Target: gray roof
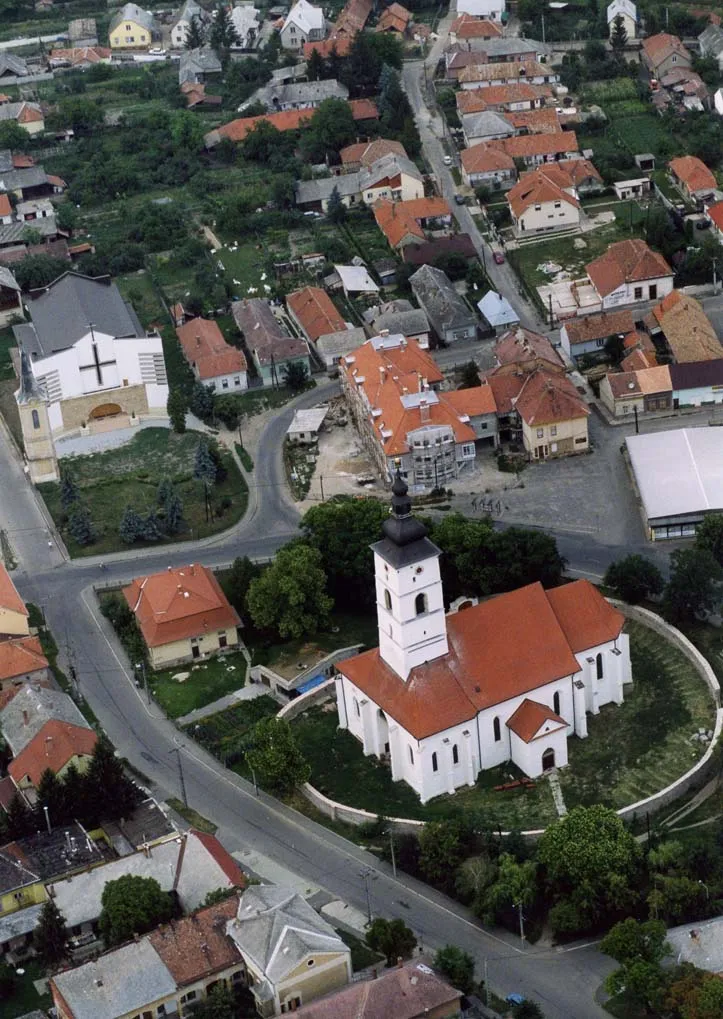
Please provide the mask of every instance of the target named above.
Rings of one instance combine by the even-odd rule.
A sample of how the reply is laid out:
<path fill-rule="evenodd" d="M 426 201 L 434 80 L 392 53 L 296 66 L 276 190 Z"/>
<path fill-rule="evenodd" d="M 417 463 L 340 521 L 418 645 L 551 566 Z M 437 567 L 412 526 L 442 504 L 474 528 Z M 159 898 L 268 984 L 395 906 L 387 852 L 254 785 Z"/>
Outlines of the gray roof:
<path fill-rule="evenodd" d="M 73 724 L 85 728 L 91 728 L 77 706 L 67 694 L 60 690 L 43 687 L 27 682 L 0 712 L 0 729 L 14 756 L 18 755 L 37 734 L 47 721 L 56 720 Z"/>
<path fill-rule="evenodd" d="M 24 76 L 28 74 L 27 62 L 23 58 L 7 52 L 0 52 L 0 77 L 7 76 L 7 77 Z"/>
<path fill-rule="evenodd" d="M 184 50 L 181 54 L 179 65 L 179 80 L 181 84 L 187 81 L 195 81 L 198 75 L 217 74 L 222 74 L 222 65 L 217 53 L 210 47 L 207 46 L 191 50 Z"/>
<path fill-rule="evenodd" d="M 227 923 L 227 932 L 243 955 L 249 958 L 272 984 L 276 984 L 310 954 L 319 952 L 344 954 L 350 951 L 333 928 L 296 892 L 276 886 L 261 885 L 248 888 L 241 897 L 237 917 Z"/>
<path fill-rule="evenodd" d="M 551 47 L 537 40 L 514 37 L 495 37 L 490 39 L 476 40 L 476 50 L 486 53 L 490 57 L 503 57 L 520 53 L 545 55 L 551 52 Z"/>
<path fill-rule="evenodd" d="M 519 317 L 506 298 L 491 289 L 484 297 L 477 302 L 478 309 L 492 327 L 515 324 L 519 322 Z"/>
<path fill-rule="evenodd" d="M 36 103 L 31 102 L 19 101 L 20 102 L 6 103 L 0 106 L 0 121 L 16 120 L 23 108 L 27 106 L 31 109 L 42 113 L 40 106 Z"/>
<path fill-rule="evenodd" d="M 4 266 L 0 266 L 0 287 L 11 289 L 19 292 L 21 289 L 11 271 Z"/>
<path fill-rule="evenodd" d="M 153 34 L 157 32 L 157 27 L 155 19 L 152 13 L 141 8 L 136 3 L 127 3 L 121 10 L 114 15 L 109 24 L 109 33 L 113 31 L 118 25 L 127 20 L 132 21 L 144 28 L 150 33 Z"/>
<path fill-rule="evenodd" d="M 244 335 L 248 348 L 260 365 L 270 365 L 273 361 L 277 366 L 285 361 L 308 357 L 308 348 L 305 341 L 290 335 L 282 328 L 267 301 L 255 298 L 232 303 L 232 312 L 237 326 Z"/>
<path fill-rule="evenodd" d="M 372 328 L 378 333 L 384 330 L 388 330 L 390 334 L 401 334 L 408 337 L 424 333 L 429 331 L 429 323 L 423 309 L 413 308 L 411 306 L 407 309 L 398 310 L 390 309 L 382 312 L 372 320 Z"/>
<path fill-rule="evenodd" d="M 294 65 L 285 66 L 272 71 L 272 81 L 277 82 L 289 81 L 304 77 L 307 72 L 307 66 L 306 62 L 301 62 Z"/>
<path fill-rule="evenodd" d="M 43 907 L 43 903 L 25 908 L 0 918 L 0 947 L 13 939 L 29 933 L 34 930 L 38 923 Z"/>
<path fill-rule="evenodd" d="M 394 153 L 390 153 L 373 162 L 370 167 L 362 168 L 359 172 L 360 189 L 363 193 L 366 188 L 371 187 L 380 179 L 402 172 L 421 183 L 424 178 L 415 163 L 407 157 Z"/>
<path fill-rule="evenodd" d="M 276 107 L 281 108 L 290 104 L 304 106 L 311 104 L 318 104 L 329 98 L 348 99 L 349 89 L 334 79 L 327 79 L 318 81 L 306 82 L 292 82 L 269 85 L 259 90 L 255 98 L 266 105 L 270 110 Z"/>
<path fill-rule="evenodd" d="M 176 993 L 176 982 L 147 937 L 100 956 L 96 960 L 54 976 L 53 981 L 67 1003 L 75 1019 L 112 1019 L 143 1010 L 145 1005 Z"/>
<path fill-rule="evenodd" d="M 21 349 L 20 353 L 21 359 L 20 386 L 16 397 L 18 404 L 25 404 L 34 400 L 44 400 L 46 397 L 33 373 L 29 357 L 25 350 Z"/>
<path fill-rule="evenodd" d="M 54 215 L 26 221 L 16 221 L 9 224 L 0 226 L 0 247 L 6 247 L 16 243 L 23 242 L 27 231 L 35 230 L 43 237 L 54 237 L 58 231 L 55 216 Z"/>
<path fill-rule="evenodd" d="M 466 136 L 476 138 L 495 137 L 501 135 L 511 136 L 515 135 L 515 129 L 504 116 L 493 111 L 484 111 L 478 113 L 464 114 L 461 119 L 463 129 Z"/>
<path fill-rule="evenodd" d="M 21 1016 L 17 1017 L 17 1019 L 47 1019 L 47 1013 L 39 1010 L 33 1010 L 33 1011 L 26 1013 Z"/>
<path fill-rule="evenodd" d="M 102 894 L 106 883 L 126 875 L 155 878 L 164 891 L 176 890 L 183 912 L 191 912 L 202 905 L 208 893 L 219 888 L 230 889 L 234 886 L 219 863 L 195 833 L 191 831 L 185 835 L 178 835 L 141 851 L 126 856 L 54 884 L 53 889 L 54 900 L 69 927 L 96 920 L 100 915 Z"/>
<path fill-rule="evenodd" d="M 8 149 L 9 150 L 0 150 L 0 173 L 8 172 L 13 169 L 12 151 Z"/>
<path fill-rule="evenodd" d="M 357 195 L 361 192 L 360 173 L 356 172 L 338 176 L 326 177 L 308 181 L 298 180 L 295 185 L 295 200 L 298 205 L 310 204 L 316 202 L 329 200 L 335 188 L 341 197 Z"/>
<path fill-rule="evenodd" d="M 42 295 L 29 302 L 28 306 L 32 324 L 31 329 L 18 327 L 17 338 L 31 354 L 43 357 L 72 346 L 89 332 L 91 323 L 96 331 L 115 338 L 144 336 L 144 332 L 131 308 L 123 299 L 115 284 L 68 272 L 49 285 Z M 38 220 L 25 226 L 44 222 Z"/>
<path fill-rule="evenodd" d="M 366 335 L 362 327 L 354 328 L 323 335 L 318 338 L 314 345 L 319 354 L 325 357 L 339 357 L 348 353 L 364 343 L 366 339 Z"/>
<path fill-rule="evenodd" d="M 40 880 L 39 876 L 21 864 L 19 860 L 15 859 L 4 850 L 0 848 L 0 895 L 34 883 Z"/>
<path fill-rule="evenodd" d="M 186 0 L 179 13 L 176 23 L 183 22 L 190 22 L 194 16 L 199 20 L 207 17 L 206 11 L 194 0 Z"/>
<path fill-rule="evenodd" d="M 15 191 L 43 185 L 48 183 L 47 174 L 42 166 L 35 166 L 17 169 L 13 167 L 11 158 L 9 168 L 4 162 L 0 162 L 0 191 Z"/>
<path fill-rule="evenodd" d="M 702 53 L 707 56 L 718 56 L 723 50 L 723 28 L 716 25 L 709 25 L 698 37 Z"/>
<path fill-rule="evenodd" d="M 723 436 L 717 428 L 694 428 L 671 429 L 659 432 L 628 436 L 626 443 L 636 483 L 648 520 L 683 516 L 699 516 L 704 513 L 723 510 Z"/>
<path fill-rule="evenodd" d="M 1 852 L 8 858 L 16 859 L 39 880 L 48 881 L 69 873 L 100 863 L 107 858 L 111 851 L 103 840 L 94 843 L 79 823 L 75 822 L 69 825 L 54 827 L 50 833 L 43 828 L 32 834 L 7 845 Z"/>
<path fill-rule="evenodd" d="M 429 265 L 424 265 L 410 277 L 410 284 L 417 299 L 439 334 L 449 329 L 462 328 L 476 322 L 474 314 L 454 288 L 446 274 L 441 270 Z"/>

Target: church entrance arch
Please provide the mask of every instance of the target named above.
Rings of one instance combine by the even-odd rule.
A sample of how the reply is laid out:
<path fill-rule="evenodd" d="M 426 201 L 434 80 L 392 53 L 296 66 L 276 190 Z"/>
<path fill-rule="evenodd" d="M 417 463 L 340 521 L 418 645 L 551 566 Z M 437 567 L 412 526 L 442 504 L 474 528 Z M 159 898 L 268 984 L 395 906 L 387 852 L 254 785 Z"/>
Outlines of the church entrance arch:
<path fill-rule="evenodd" d="M 117 403 L 104 403 L 92 409 L 89 414 L 89 419 L 94 420 L 100 420 L 106 418 L 115 416 L 123 413 L 122 409 Z"/>
<path fill-rule="evenodd" d="M 549 748 L 543 752 L 542 759 L 542 768 L 544 772 L 549 771 L 555 768 L 555 752 L 553 748 Z"/>

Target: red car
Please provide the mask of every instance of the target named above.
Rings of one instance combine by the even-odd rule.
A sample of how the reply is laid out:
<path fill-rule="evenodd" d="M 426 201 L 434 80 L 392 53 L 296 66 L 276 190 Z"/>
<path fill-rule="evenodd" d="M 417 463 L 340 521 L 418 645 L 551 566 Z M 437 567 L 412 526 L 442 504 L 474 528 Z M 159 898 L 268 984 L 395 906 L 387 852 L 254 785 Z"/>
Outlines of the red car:
<path fill-rule="evenodd" d="M 494 251 L 493 256 L 494 262 L 499 265 L 503 264 L 505 261 L 505 257 L 503 252 L 499 251 Z"/>

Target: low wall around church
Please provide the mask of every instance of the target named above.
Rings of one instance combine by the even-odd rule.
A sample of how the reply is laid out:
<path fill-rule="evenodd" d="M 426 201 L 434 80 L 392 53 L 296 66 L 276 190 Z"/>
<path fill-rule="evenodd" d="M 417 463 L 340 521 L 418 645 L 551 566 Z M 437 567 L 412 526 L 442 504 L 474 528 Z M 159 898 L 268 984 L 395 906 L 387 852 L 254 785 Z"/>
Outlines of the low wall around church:
<path fill-rule="evenodd" d="M 609 599 L 625 616 L 653 630 L 680 650 L 695 667 L 707 687 L 716 706 L 716 718 L 712 739 L 703 756 L 684 774 L 668 786 L 646 798 L 618 810 L 617 815 L 627 822 L 653 814 L 687 794 L 701 788 L 719 767 L 717 749 L 723 729 L 723 710 L 720 706 L 720 684 L 709 662 L 683 634 L 656 614 L 644 608 Z M 305 798 L 327 817 L 355 826 L 376 820 L 375 814 L 331 800 L 308 782 L 299 788 Z M 293 700 L 282 708 L 277 715 L 290 721 L 311 706 L 329 700 L 333 695 L 334 679 L 329 679 L 320 686 Z M 388 822 L 394 830 L 402 832 L 420 831 L 425 822 L 421 820 L 389 817 Z M 522 836 L 535 840 L 543 834 L 544 829 L 534 829 L 521 832 Z"/>

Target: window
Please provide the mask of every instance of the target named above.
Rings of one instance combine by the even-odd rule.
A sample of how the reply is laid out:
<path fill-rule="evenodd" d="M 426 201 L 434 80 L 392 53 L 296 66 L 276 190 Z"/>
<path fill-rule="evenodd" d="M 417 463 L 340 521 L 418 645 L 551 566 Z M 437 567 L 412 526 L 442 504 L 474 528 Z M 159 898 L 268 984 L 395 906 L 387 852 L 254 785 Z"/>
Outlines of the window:
<path fill-rule="evenodd" d="M 233 382 L 234 382 L 234 386 L 240 386 L 240 377 L 236 376 L 238 377 L 234 377 Z"/>
<path fill-rule="evenodd" d="M 606 342 L 604 338 L 598 338 L 596 341 L 596 347 L 601 348 L 604 346 L 605 342 Z"/>
<path fill-rule="evenodd" d="M 165 1004 L 160 1004 L 157 1009 L 157 1014 L 160 1018 L 160 1016 L 165 1016 L 166 1014 L 166 1008 Z"/>
<path fill-rule="evenodd" d="M 357 699 L 355 698 L 354 697 L 354 702 L 355 712 L 358 718 L 359 716 L 360 718 L 360 707 Z"/>
<path fill-rule="evenodd" d="M 421 593 L 416 596 L 415 601 L 415 614 L 418 615 L 425 613 L 427 610 L 427 606 L 426 595 L 423 593 Z"/>
<path fill-rule="evenodd" d="M 384 600 L 386 610 L 391 610 L 391 597 L 389 591 L 385 588 L 384 595 Z"/>
<path fill-rule="evenodd" d="M 653 300 L 657 299 L 657 285 L 649 285 L 649 300 Z"/>
<path fill-rule="evenodd" d="M 459 758 L 458 747 L 455 743 L 452 748 L 452 757 L 454 766 L 459 764 Z"/>
<path fill-rule="evenodd" d="M 560 694 L 556 691 L 553 697 L 553 710 L 556 714 L 560 715 Z"/>
<path fill-rule="evenodd" d="M 536 204 L 534 207 L 535 211 L 541 211 L 541 206 L 540 204 Z"/>
<path fill-rule="evenodd" d="M 634 300 L 641 300 L 643 295 L 643 291 L 642 287 L 634 287 Z"/>
<path fill-rule="evenodd" d="M 219 648 L 226 648 L 228 645 L 227 633 L 225 631 L 218 633 L 218 644 Z"/>
<path fill-rule="evenodd" d="M 602 680 L 604 676 L 604 672 L 603 659 L 602 653 L 598 653 L 596 657 L 596 674 L 598 680 Z"/>
<path fill-rule="evenodd" d="M 409 754 L 410 762 L 413 766 L 414 762 L 414 758 L 413 749 L 410 745 L 408 748 Z"/>
<path fill-rule="evenodd" d="M 551 436 L 556 436 L 557 434 L 557 427 L 556 425 L 552 425 L 550 430 Z"/>
<path fill-rule="evenodd" d="M 585 437 L 575 438 L 575 444 L 586 444 L 587 442 L 587 438 Z"/>
<path fill-rule="evenodd" d="M 561 203 L 559 202 L 555 202 L 554 204 L 554 208 L 556 209 L 560 209 L 561 207 Z"/>
<path fill-rule="evenodd" d="M 499 716 L 495 716 L 493 723 L 494 741 L 498 743 L 501 739 L 501 728 Z"/>
<path fill-rule="evenodd" d="M 435 774 L 438 770 L 438 766 L 437 753 L 433 751 L 432 758 L 432 769 Z"/>
<path fill-rule="evenodd" d="M 227 389 L 229 388 L 229 384 L 228 379 L 223 379 L 222 382 L 222 389 Z"/>
<path fill-rule="evenodd" d="M 307 961 L 307 967 L 313 967 L 315 963 L 314 964 L 314 959 L 310 959 L 308 960 Z"/>
<path fill-rule="evenodd" d="M 33 428 L 37 430 L 40 428 L 40 423 L 39 414 L 37 410 L 33 409 L 31 413 L 32 419 Z"/>
<path fill-rule="evenodd" d="M 537 438 L 543 438 L 544 436 L 544 429 L 539 427 L 536 431 Z"/>

